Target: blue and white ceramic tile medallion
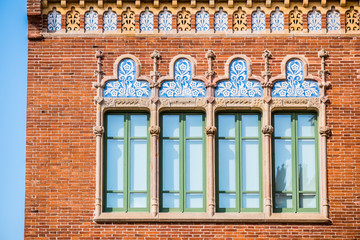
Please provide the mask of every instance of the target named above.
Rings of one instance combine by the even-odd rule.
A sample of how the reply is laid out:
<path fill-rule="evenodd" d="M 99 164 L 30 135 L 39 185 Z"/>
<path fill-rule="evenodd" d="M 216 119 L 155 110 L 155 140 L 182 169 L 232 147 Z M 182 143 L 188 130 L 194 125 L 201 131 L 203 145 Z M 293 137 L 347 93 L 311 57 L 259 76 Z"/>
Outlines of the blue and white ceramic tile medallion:
<path fill-rule="evenodd" d="M 197 12 L 196 15 L 196 31 L 198 32 L 205 31 L 209 31 L 209 13 L 206 12 L 204 8 L 201 8 L 201 11 Z"/>
<path fill-rule="evenodd" d="M 153 31 L 154 27 L 154 14 L 152 12 L 151 13 L 147 7 L 145 10 L 145 11 L 140 14 L 140 30 L 141 32 L 146 31 Z"/>
<path fill-rule="evenodd" d="M 308 13 L 308 30 L 309 32 L 316 31 L 321 31 L 322 26 L 321 25 L 321 13 L 319 12 L 314 8 L 311 12 Z"/>
<path fill-rule="evenodd" d="M 103 18 L 103 30 L 106 31 L 113 31 L 117 30 L 117 14 L 114 12 L 113 12 L 111 8 L 106 12 L 104 13 Z"/>
<path fill-rule="evenodd" d="M 130 59 L 125 59 L 120 62 L 118 69 L 118 80 L 112 81 L 108 81 L 105 86 L 104 91 L 104 97 L 116 98 L 119 97 L 149 97 L 150 93 L 149 83 L 145 81 L 136 81 L 136 66 L 134 60 Z"/>
<path fill-rule="evenodd" d="M 226 12 L 225 13 L 221 7 L 219 11 L 215 13 L 214 20 L 214 27 L 215 31 L 227 31 L 228 29 L 228 16 Z"/>
<path fill-rule="evenodd" d="M 98 13 L 97 13 L 92 9 L 94 8 L 90 8 L 90 11 L 86 12 L 85 15 L 85 31 L 94 31 L 98 30 Z"/>
<path fill-rule="evenodd" d="M 280 81 L 275 83 L 273 87 L 272 94 L 273 97 L 319 97 L 319 87 L 316 81 L 304 81 L 304 71 L 303 62 L 298 59 L 293 59 L 287 62 L 286 69 L 286 81 Z"/>
<path fill-rule="evenodd" d="M 340 30 L 340 13 L 338 11 L 337 12 L 333 6 L 332 10 L 327 13 L 327 30 L 330 31 L 336 31 Z"/>
<path fill-rule="evenodd" d="M 258 7 L 256 11 L 252 13 L 252 31 L 257 32 L 265 31 L 265 13 L 260 10 Z"/>
<path fill-rule="evenodd" d="M 159 31 L 171 31 L 172 29 L 172 15 L 169 11 L 168 13 L 167 7 L 166 9 L 165 7 L 163 11 L 159 13 L 159 22 L 158 27 Z"/>
<path fill-rule="evenodd" d="M 283 31 L 284 29 L 284 14 L 280 11 L 278 7 L 271 13 L 270 20 L 270 24 L 271 32 Z"/>
<path fill-rule="evenodd" d="M 181 58 L 183 59 L 179 59 L 175 62 L 174 69 L 174 81 L 164 81 L 160 89 L 160 97 L 171 98 L 187 97 L 191 98 L 204 97 L 206 96 L 206 91 L 204 83 L 200 81 L 192 80 L 191 75 L 192 70 L 190 61 L 187 59 Z"/>
<path fill-rule="evenodd" d="M 60 12 L 58 12 L 57 13 L 56 8 L 52 8 L 54 9 L 48 14 L 48 31 L 53 32 L 61 30 L 61 16 Z"/>
<path fill-rule="evenodd" d="M 217 86 L 215 90 L 215 97 L 223 97 L 227 98 L 232 97 L 263 97 L 263 91 L 260 83 L 256 81 L 248 81 L 247 77 L 247 64 L 245 60 L 241 59 L 236 59 L 231 62 L 230 67 L 230 79 L 227 81 L 221 81 Z"/>

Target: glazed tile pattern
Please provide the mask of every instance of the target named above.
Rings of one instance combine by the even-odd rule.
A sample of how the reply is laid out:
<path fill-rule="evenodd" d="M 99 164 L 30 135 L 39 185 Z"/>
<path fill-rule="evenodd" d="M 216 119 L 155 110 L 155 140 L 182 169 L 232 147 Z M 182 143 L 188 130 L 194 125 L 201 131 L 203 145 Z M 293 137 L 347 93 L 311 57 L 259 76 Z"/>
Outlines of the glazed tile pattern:
<path fill-rule="evenodd" d="M 125 59 L 120 62 L 118 69 L 118 80 L 112 81 L 108 81 L 105 86 L 104 91 L 104 97 L 116 98 L 119 97 L 124 97 L 128 98 L 133 97 L 139 98 L 144 97 L 150 97 L 150 92 L 149 83 L 145 81 L 136 81 L 136 66 L 134 60 L 130 59 Z"/>
<path fill-rule="evenodd" d="M 273 97 L 319 97 L 319 87 L 317 83 L 313 81 L 304 81 L 304 69 L 303 62 L 298 59 L 293 59 L 288 61 L 286 67 L 286 81 L 280 81 L 275 83 L 273 87 L 272 94 Z"/>
<path fill-rule="evenodd" d="M 317 31 L 321 31 L 322 27 L 321 20 L 321 13 L 319 12 L 314 8 L 313 11 L 309 12 L 308 17 L 308 31 L 310 32 Z"/>
<path fill-rule="evenodd" d="M 340 13 L 333 8 L 332 9 L 332 10 L 328 12 L 326 16 L 327 16 L 327 30 L 330 31 L 337 31 L 341 29 L 340 26 Z"/>
<path fill-rule="evenodd" d="M 98 13 L 97 13 L 92 9 L 94 8 L 90 8 L 90 11 L 86 12 L 85 15 L 85 31 L 94 31 L 98 30 Z"/>
<path fill-rule="evenodd" d="M 253 33 L 254 32 L 258 32 L 265 31 L 265 13 L 260 10 L 258 7 L 256 11 L 252 13 L 252 20 L 251 25 Z"/>
<path fill-rule="evenodd" d="M 248 81 L 247 70 L 247 64 L 245 60 L 241 59 L 236 59 L 231 62 L 230 67 L 230 79 L 227 81 L 223 81 L 218 84 L 215 90 L 215 97 L 222 97 L 226 98 L 233 97 L 263 97 L 263 91 L 261 86 L 259 82 L 255 81 Z"/>
<path fill-rule="evenodd" d="M 110 9 L 108 11 L 104 13 L 103 20 L 103 30 L 106 31 L 113 31 L 117 30 L 117 14 Z"/>
<path fill-rule="evenodd" d="M 206 96 L 206 91 L 204 83 L 200 81 L 192 80 L 191 77 L 191 64 L 189 60 L 184 58 L 181 58 L 176 61 L 174 65 L 174 81 L 164 81 L 160 89 L 160 97 L 171 98 L 182 98 L 189 97 L 193 98 L 204 97 Z"/>
<path fill-rule="evenodd" d="M 48 14 L 48 25 L 47 27 L 48 31 L 53 32 L 61 30 L 61 16 L 60 12 L 58 12 L 57 13 L 56 8 L 52 8 L 54 9 Z"/>
<path fill-rule="evenodd" d="M 284 31 L 284 13 L 279 10 L 277 7 L 275 11 L 271 13 L 270 18 L 270 24 L 271 32 L 282 31 Z"/>
<path fill-rule="evenodd" d="M 227 31 L 228 29 L 228 14 L 224 12 L 222 8 L 221 7 L 219 11 L 215 13 L 214 22 L 215 20 L 215 27 L 214 25 L 215 31 Z"/>
<path fill-rule="evenodd" d="M 171 31 L 172 29 L 172 15 L 169 11 L 168 13 L 167 7 L 166 9 L 165 7 L 163 11 L 159 13 L 159 23 L 158 27 L 159 31 Z"/>
<path fill-rule="evenodd" d="M 201 7 L 201 11 L 197 13 L 196 14 L 196 31 L 198 32 L 205 31 L 209 31 L 210 27 L 209 26 L 209 13 L 204 10 L 206 9 L 202 8 Z"/>
<path fill-rule="evenodd" d="M 146 31 L 153 31 L 154 29 L 154 14 L 152 12 L 151 13 L 147 7 L 145 10 L 145 11 L 140 14 L 140 30 L 141 32 Z"/>

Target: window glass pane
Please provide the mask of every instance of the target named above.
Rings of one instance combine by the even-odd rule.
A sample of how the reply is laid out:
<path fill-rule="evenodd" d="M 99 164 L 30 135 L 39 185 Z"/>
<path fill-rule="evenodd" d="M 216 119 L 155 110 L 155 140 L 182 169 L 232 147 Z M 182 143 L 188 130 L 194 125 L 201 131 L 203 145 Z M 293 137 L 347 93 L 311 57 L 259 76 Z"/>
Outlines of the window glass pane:
<path fill-rule="evenodd" d="M 300 198 L 299 205 L 300 208 L 316 208 L 316 196 L 312 194 L 300 194 Z"/>
<path fill-rule="evenodd" d="M 147 115 L 131 115 L 131 121 L 130 125 L 131 131 L 131 137 L 146 137 L 147 135 Z"/>
<path fill-rule="evenodd" d="M 130 175 L 130 190 L 145 191 L 146 191 L 147 187 L 147 141 L 145 140 L 131 140 L 131 148 L 130 152 L 131 152 Z"/>
<path fill-rule="evenodd" d="M 275 137 L 291 137 L 291 115 L 276 115 L 275 114 L 274 119 Z"/>
<path fill-rule="evenodd" d="M 107 127 L 107 136 L 110 137 L 124 137 L 124 115 L 108 115 L 107 118 L 108 118 Z"/>
<path fill-rule="evenodd" d="M 242 203 L 242 208 L 259 208 L 259 194 L 250 194 L 246 193 L 248 194 L 243 194 Z"/>
<path fill-rule="evenodd" d="M 219 190 L 222 191 L 235 191 L 236 185 L 236 176 L 235 153 L 235 140 L 219 140 L 219 145 L 218 149 L 219 153 L 218 165 L 219 173 Z"/>
<path fill-rule="evenodd" d="M 299 147 L 299 170 L 298 168 L 299 174 L 299 187 L 300 191 L 315 191 L 316 189 L 316 184 L 315 161 L 315 141 L 313 140 L 299 140 L 298 149 Z"/>
<path fill-rule="evenodd" d="M 243 115 L 242 118 L 242 137 L 258 137 L 258 115 Z"/>
<path fill-rule="evenodd" d="M 109 208 L 123 208 L 123 194 L 121 193 L 108 193 L 107 196 L 106 207 Z"/>
<path fill-rule="evenodd" d="M 145 193 L 130 193 L 130 208 L 146 208 L 147 196 L 147 194 Z"/>
<path fill-rule="evenodd" d="M 179 194 L 177 193 L 164 193 L 163 196 L 163 208 L 179 208 L 179 202 L 180 204 L 179 198 Z"/>
<path fill-rule="evenodd" d="M 236 208 L 236 194 L 234 193 L 220 193 L 219 196 L 219 207 L 222 208 Z"/>
<path fill-rule="evenodd" d="M 243 140 L 242 145 L 242 179 L 243 191 L 258 191 L 259 189 L 259 147 L 258 140 Z"/>
<path fill-rule="evenodd" d="M 291 149 L 291 140 L 287 140 L 277 139 L 275 141 L 275 190 L 278 191 L 291 191 L 292 189 L 292 172 Z"/>
<path fill-rule="evenodd" d="M 163 115 L 163 128 L 163 137 L 179 137 L 179 115 Z"/>
<path fill-rule="evenodd" d="M 108 141 L 107 139 L 107 152 L 106 171 L 107 182 L 106 184 L 107 190 L 119 190 L 119 191 L 123 190 L 123 185 L 124 173 L 123 169 L 124 163 L 124 144 L 123 140 L 113 140 L 109 139 Z"/>
<path fill-rule="evenodd" d="M 189 208 L 203 208 L 203 195 L 201 194 L 186 194 L 186 207 Z"/>
<path fill-rule="evenodd" d="M 219 125 L 218 123 L 219 129 L 219 137 L 235 137 L 235 115 L 219 115 L 218 117 L 219 121 Z"/>
<path fill-rule="evenodd" d="M 162 167 L 163 181 L 162 179 L 163 185 L 163 190 L 173 190 L 178 191 L 179 189 L 179 141 L 177 140 L 163 140 L 163 156 Z"/>
<path fill-rule="evenodd" d="M 202 115 L 186 115 L 186 137 L 202 137 L 203 133 L 202 122 Z"/>
<path fill-rule="evenodd" d="M 315 123 L 315 116 L 313 115 L 298 115 L 298 131 L 299 137 L 314 137 L 315 129 L 314 131 Z"/>
<path fill-rule="evenodd" d="M 292 194 L 282 193 L 276 193 L 275 196 L 275 208 L 292 208 Z"/>
<path fill-rule="evenodd" d="M 189 191 L 202 191 L 203 187 L 202 188 L 203 180 L 202 182 L 203 176 L 203 170 L 202 172 L 203 166 L 202 167 L 203 158 L 202 154 L 203 150 L 202 145 L 202 140 L 187 140 L 186 143 L 186 190 Z"/>

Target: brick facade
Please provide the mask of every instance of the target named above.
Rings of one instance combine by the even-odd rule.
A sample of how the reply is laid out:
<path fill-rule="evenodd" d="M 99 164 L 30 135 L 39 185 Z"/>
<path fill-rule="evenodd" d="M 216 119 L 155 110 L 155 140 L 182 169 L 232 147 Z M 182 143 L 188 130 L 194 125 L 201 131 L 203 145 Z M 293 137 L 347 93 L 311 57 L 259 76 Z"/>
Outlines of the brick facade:
<path fill-rule="evenodd" d="M 316 239 L 329 239 L 335 237 L 341 239 L 360 239 L 360 154 L 359 150 L 360 118 L 360 36 L 345 36 L 340 34 L 336 36 L 254 36 L 250 37 L 230 36 L 149 36 L 143 37 L 125 36 L 47 36 L 42 39 L 29 39 L 28 68 L 26 177 L 25 224 L 25 239 L 104 239 L 183 238 L 187 239 L 220 238 L 251 238 L 276 239 L 280 238 L 297 239 L 301 238 Z M 96 120 L 96 107 L 93 102 L 97 91 L 91 86 L 96 80 L 93 71 L 97 69 L 95 53 L 100 48 L 104 53 L 103 69 L 107 77 L 111 76 L 114 60 L 124 54 L 133 54 L 141 61 L 141 75 L 150 75 L 153 66 L 150 54 L 155 50 L 161 51 L 162 58 L 159 70 L 163 76 L 169 73 L 169 63 L 173 57 L 179 54 L 189 54 L 197 60 L 197 74 L 204 74 L 207 69 L 207 59 L 203 56 L 211 48 L 217 55 L 213 69 L 220 75 L 224 74 L 224 65 L 228 58 L 235 54 L 243 54 L 250 58 L 253 64 L 253 74 L 260 75 L 264 68 L 262 54 L 265 49 L 272 51 L 273 57 L 270 61 L 270 70 L 274 76 L 280 74 L 281 61 L 288 55 L 304 55 L 309 61 L 309 74 L 317 75 L 321 67 L 317 52 L 323 48 L 331 55 L 327 61 L 327 69 L 332 73 L 328 79 L 332 84 L 332 89 L 328 93 L 330 104 L 327 109 L 327 121 L 332 130 L 332 137 L 328 139 L 328 191 L 330 224 L 280 223 L 123 223 L 102 224 L 93 222 L 95 205 L 96 167 L 96 146 L 93 131 Z M 38 13 L 39 1 L 28 1 L 29 14 Z"/>

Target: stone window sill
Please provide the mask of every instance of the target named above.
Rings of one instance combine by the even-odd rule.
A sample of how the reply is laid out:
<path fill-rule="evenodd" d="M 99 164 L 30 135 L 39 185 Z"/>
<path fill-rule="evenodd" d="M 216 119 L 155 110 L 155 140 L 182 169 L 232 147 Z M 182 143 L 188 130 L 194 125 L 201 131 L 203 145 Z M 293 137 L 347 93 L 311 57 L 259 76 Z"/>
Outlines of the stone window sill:
<path fill-rule="evenodd" d="M 269 222 L 278 223 L 322 223 L 327 224 L 332 223 L 330 219 L 325 217 L 319 213 L 274 213 L 269 217 L 265 217 L 265 213 L 216 213 L 213 217 L 206 213 L 159 213 L 155 218 L 149 213 L 144 213 L 134 212 L 122 213 L 116 212 L 118 213 L 103 213 L 99 216 L 94 218 L 95 223 L 124 222 L 203 222 L 238 223 L 271 223 Z"/>

